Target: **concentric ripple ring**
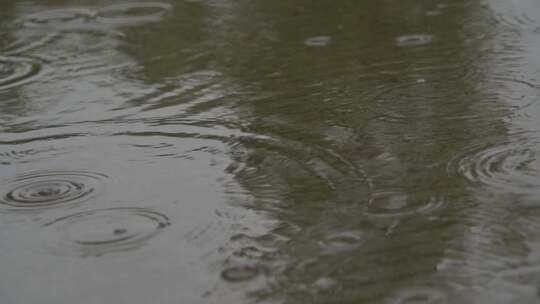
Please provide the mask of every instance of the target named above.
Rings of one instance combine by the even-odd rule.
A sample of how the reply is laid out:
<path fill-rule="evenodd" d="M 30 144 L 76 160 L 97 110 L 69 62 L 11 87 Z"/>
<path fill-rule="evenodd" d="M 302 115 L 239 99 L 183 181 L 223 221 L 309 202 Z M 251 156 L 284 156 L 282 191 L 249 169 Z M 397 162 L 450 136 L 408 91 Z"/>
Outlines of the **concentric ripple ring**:
<path fill-rule="evenodd" d="M 74 254 L 85 257 L 90 256 L 100 256 L 108 253 L 132 250 L 142 246 L 150 239 L 170 224 L 169 218 L 163 214 L 146 208 L 110 208 L 108 209 L 100 209 L 81 212 L 59 218 L 44 225 L 53 238 L 52 247 L 53 251 L 59 254 Z"/>
<path fill-rule="evenodd" d="M 377 218 L 398 217 L 422 214 L 430 214 L 443 207 L 445 201 L 436 197 L 429 197 L 421 199 L 413 198 L 409 197 L 404 193 L 397 191 L 388 191 L 374 194 L 369 203 L 364 210 L 364 214 L 367 216 Z"/>
<path fill-rule="evenodd" d="M 486 147 L 481 146 L 468 149 L 453 159 L 449 164 L 447 169 L 449 173 L 456 173 L 462 176 L 470 182 L 494 187 L 499 190 L 505 190 L 522 193 L 534 192 L 540 184 L 540 160 L 538 157 L 538 146 L 532 144 L 528 144 L 516 142 L 506 142 Z"/>
<path fill-rule="evenodd" d="M 28 58 L 23 57 L 7 56 L 0 56 L 0 90 L 6 89 L 29 82 L 39 75 L 42 69 L 41 64 L 35 60 Z"/>
<path fill-rule="evenodd" d="M 96 193 L 100 186 L 103 179 L 107 178 L 107 176 L 99 173 L 80 171 L 39 171 L 21 175 L 11 180 L 6 181 L 1 189 L 0 205 L 6 208 L 24 210 L 31 210 L 54 207 L 69 204 L 79 203 L 91 197 Z"/>
<path fill-rule="evenodd" d="M 455 79 L 444 82 L 419 79 L 398 84 L 386 86 L 373 94 L 374 102 L 370 110 L 380 120 L 393 123 L 420 123 L 432 118 L 444 120 L 459 120 L 464 119 L 473 121 L 482 117 L 477 112 L 466 110 L 471 104 L 471 99 L 474 98 L 481 101 L 478 105 L 501 115 L 512 115 L 540 101 L 539 94 L 539 88 L 533 84 L 522 80 L 497 77 L 491 77 L 481 81 L 461 92 L 455 92 L 452 88 L 460 85 L 460 79 Z"/>

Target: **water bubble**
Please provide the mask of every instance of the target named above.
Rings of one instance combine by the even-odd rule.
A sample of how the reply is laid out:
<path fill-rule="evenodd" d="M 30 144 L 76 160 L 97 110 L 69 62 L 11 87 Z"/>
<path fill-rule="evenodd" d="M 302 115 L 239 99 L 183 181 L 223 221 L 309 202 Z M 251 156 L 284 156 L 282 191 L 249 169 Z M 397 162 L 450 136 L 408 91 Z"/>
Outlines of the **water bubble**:
<path fill-rule="evenodd" d="M 250 280 L 254 278 L 258 275 L 259 271 L 258 267 L 247 265 L 243 265 L 241 266 L 236 266 L 230 267 L 224 270 L 221 274 L 222 278 L 227 281 L 232 282 L 240 282 Z"/>
<path fill-rule="evenodd" d="M 315 36 L 313 37 L 307 38 L 304 42 L 304 43 L 306 46 L 315 47 L 323 47 L 329 45 L 332 39 L 328 36 Z"/>
<path fill-rule="evenodd" d="M 51 247 L 52 251 L 59 254 L 76 254 L 84 257 L 91 256 L 100 256 L 108 253 L 132 250 L 142 246 L 164 228 L 170 224 L 168 217 L 158 212 L 143 208 L 111 208 L 109 209 L 101 209 L 82 212 L 59 218 L 44 225 L 54 240 Z"/>
<path fill-rule="evenodd" d="M 98 21 L 104 23 L 122 25 L 134 25 L 151 22 L 156 22 L 162 19 L 165 14 L 173 8 L 170 4 L 159 2 L 133 2 L 131 3 L 114 4 L 100 9 L 98 13 Z"/>
<path fill-rule="evenodd" d="M 398 37 L 395 39 L 396 43 L 396 45 L 404 47 L 425 45 L 430 43 L 434 40 L 432 35 L 424 34 L 416 34 L 414 35 L 406 35 Z"/>
<path fill-rule="evenodd" d="M 435 197 L 421 198 L 416 198 L 410 197 L 404 193 L 396 191 L 391 191 L 389 192 L 385 192 L 377 193 L 373 195 L 364 212 L 365 215 L 375 217 L 393 217 L 408 216 L 418 214 L 426 214 L 431 213 L 440 208 L 445 204 L 442 200 Z"/>
<path fill-rule="evenodd" d="M 34 60 L 29 58 L 10 56 L 6 57 L 4 56 L 0 56 L 0 90 L 11 88 L 28 82 L 32 80 L 37 76 L 38 76 L 42 69 L 41 64 Z"/>
<path fill-rule="evenodd" d="M 61 205 L 79 203 L 89 198 L 96 193 L 100 185 L 100 181 L 108 177 L 98 173 L 82 171 L 39 171 L 25 174 L 8 181 L 3 185 L 1 189 L 0 205 L 8 209 L 27 210 L 33 210 L 58 206 Z"/>

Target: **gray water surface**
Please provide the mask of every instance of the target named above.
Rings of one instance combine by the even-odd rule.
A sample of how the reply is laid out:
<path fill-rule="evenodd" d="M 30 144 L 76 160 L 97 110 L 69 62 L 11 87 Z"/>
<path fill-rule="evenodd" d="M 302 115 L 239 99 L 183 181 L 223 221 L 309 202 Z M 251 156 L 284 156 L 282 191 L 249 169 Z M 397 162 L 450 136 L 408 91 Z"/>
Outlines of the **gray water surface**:
<path fill-rule="evenodd" d="M 282 0 L 218 0 L 150 1 L 72 0 L 1 0 L 0 9 L 0 304 L 206 303 L 399 303 L 403 304 L 490 303 L 535 303 L 540 300 L 540 18 L 539 0 L 384 0 L 380 1 Z"/>

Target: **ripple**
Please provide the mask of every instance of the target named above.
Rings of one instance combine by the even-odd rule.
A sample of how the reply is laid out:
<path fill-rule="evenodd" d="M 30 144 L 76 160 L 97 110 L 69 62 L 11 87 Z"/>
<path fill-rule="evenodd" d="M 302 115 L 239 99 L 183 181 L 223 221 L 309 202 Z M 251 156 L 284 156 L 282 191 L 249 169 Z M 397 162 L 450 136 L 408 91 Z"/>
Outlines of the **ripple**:
<path fill-rule="evenodd" d="M 7 46 L 4 54 L 11 55 L 19 55 L 23 53 L 28 52 L 40 48 L 57 41 L 62 36 L 59 31 L 54 31 L 45 35 L 41 35 L 38 37 L 27 37 L 23 39 L 19 39 Z"/>
<path fill-rule="evenodd" d="M 255 278 L 259 274 L 259 270 L 257 267 L 248 265 L 243 265 L 241 266 L 236 266 L 230 267 L 222 271 L 221 275 L 223 279 L 229 282 L 234 282 L 232 283 L 247 281 Z"/>
<path fill-rule="evenodd" d="M 438 290 L 430 288 L 413 288 L 415 289 L 405 290 L 399 293 L 396 297 L 396 300 L 392 303 L 399 304 L 444 304 L 448 302 L 445 294 Z"/>
<path fill-rule="evenodd" d="M 160 2 L 135 2 L 133 3 L 126 3 L 110 5 L 99 10 L 97 20 L 102 23 L 122 25 L 134 25 L 151 22 L 157 22 L 173 7 L 169 4 Z"/>
<path fill-rule="evenodd" d="M 406 47 L 418 46 L 430 44 L 433 40 L 434 39 L 433 35 L 423 34 L 417 34 L 413 35 L 406 35 L 398 37 L 395 40 L 397 46 Z"/>
<path fill-rule="evenodd" d="M 413 122 L 418 123 L 426 121 L 425 119 L 432 118 L 447 120 L 479 118 L 478 111 L 471 111 L 470 107 L 485 107 L 493 111 L 501 111 L 505 114 L 511 115 L 538 102 L 538 88 L 534 85 L 523 80 L 498 77 L 492 77 L 479 82 L 464 91 L 460 78 L 446 82 L 437 82 L 420 79 L 382 88 L 374 94 L 375 103 L 370 110 L 375 113 L 379 119 L 395 123 Z M 453 88 L 461 88 L 459 93 Z"/>
<path fill-rule="evenodd" d="M 314 36 L 316 37 L 311 37 L 306 39 L 303 43 L 307 46 L 314 47 L 320 47 L 327 46 L 331 41 L 332 40 L 331 37 L 327 36 Z"/>
<path fill-rule="evenodd" d="M 53 236 L 53 251 L 60 254 L 76 254 L 84 257 L 89 256 L 100 256 L 108 253 L 132 250 L 140 247 L 170 224 L 169 218 L 158 212 L 143 208 L 111 208 L 109 209 L 101 209 L 82 212 L 59 218 L 44 225 Z"/>
<path fill-rule="evenodd" d="M 76 22 L 87 21 L 96 17 L 97 12 L 91 9 L 85 8 L 65 8 L 61 9 L 56 9 L 43 11 L 25 16 L 23 20 L 24 25 L 31 27 L 38 27 L 56 25 L 64 25 Z"/>
<path fill-rule="evenodd" d="M 444 205 L 444 201 L 435 197 L 423 198 L 413 198 L 401 192 L 393 191 L 395 192 L 385 192 L 377 193 L 373 195 L 364 212 L 365 215 L 375 217 L 395 217 L 408 216 L 418 214 L 429 214 L 440 208 Z"/>
<path fill-rule="evenodd" d="M 38 76 L 42 69 L 41 65 L 36 61 L 29 58 L 9 56 L 10 57 L 0 56 L 0 90 L 8 89 L 16 86 L 24 84 L 32 80 Z"/>
<path fill-rule="evenodd" d="M 337 252 L 345 251 L 354 249 L 361 245 L 365 243 L 365 236 L 363 232 L 357 231 L 344 231 L 332 233 L 326 237 L 323 241 L 320 242 L 320 246 L 322 247 L 324 252 L 328 253 L 333 254 Z"/>
<path fill-rule="evenodd" d="M 61 205 L 79 203 L 89 198 L 96 193 L 100 184 L 100 180 L 107 178 L 107 176 L 97 173 L 82 171 L 41 171 L 24 174 L 7 181 L 1 190 L 2 195 L 0 199 L 0 204 L 9 209 L 26 210 L 33 210 L 45 208 L 54 207 Z"/>
<path fill-rule="evenodd" d="M 537 29 L 540 24 L 540 20 L 538 18 L 538 5 L 536 1 L 532 0 L 533 1 L 522 1 L 517 5 L 508 1 L 495 1 L 489 6 L 493 12 L 493 18 L 499 23 L 509 29 L 523 31 L 521 30 L 529 31 Z"/>
<path fill-rule="evenodd" d="M 226 170 L 235 175 L 238 181 L 256 195 L 257 198 L 267 202 L 266 206 L 279 205 L 285 201 L 298 199 L 304 201 L 308 200 L 319 201 L 332 199 L 334 203 L 340 204 L 340 208 L 345 208 L 352 202 L 351 197 L 360 200 L 367 200 L 370 194 L 371 182 L 363 170 L 356 164 L 330 149 L 325 149 L 315 145 L 311 146 L 276 136 L 272 140 L 248 138 L 241 140 L 243 147 L 237 146 L 238 150 L 233 157 L 236 162 Z M 246 150 L 242 151 L 245 146 Z"/>
<path fill-rule="evenodd" d="M 527 193 L 533 191 L 538 188 L 540 175 L 540 161 L 538 158 L 538 147 L 529 142 L 507 142 L 486 147 L 482 146 L 472 147 L 454 158 L 448 165 L 448 169 L 449 173 L 457 173 L 471 182 L 492 186 L 497 189 L 504 189 L 521 193 Z"/>

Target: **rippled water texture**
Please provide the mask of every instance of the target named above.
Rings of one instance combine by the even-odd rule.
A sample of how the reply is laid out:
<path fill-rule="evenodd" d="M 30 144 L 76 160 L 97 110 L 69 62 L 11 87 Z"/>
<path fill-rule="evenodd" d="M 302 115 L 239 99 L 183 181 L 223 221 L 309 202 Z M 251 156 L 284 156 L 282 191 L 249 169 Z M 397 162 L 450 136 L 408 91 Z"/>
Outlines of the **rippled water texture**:
<path fill-rule="evenodd" d="M 1 0 L 0 5 L 0 270 L 0 304 L 129 303 L 133 304 L 224 303 L 322 303 L 387 304 L 538 303 L 540 299 L 540 56 L 540 3 L 536 0 L 435 1 L 227 0 L 138 1 L 88 0 Z"/>

